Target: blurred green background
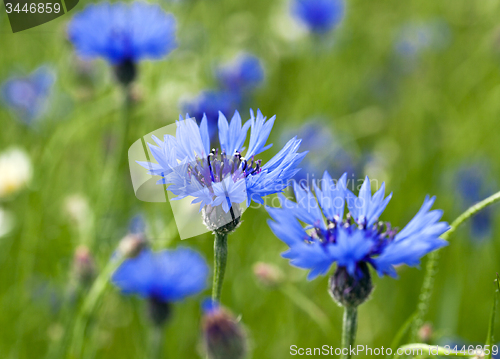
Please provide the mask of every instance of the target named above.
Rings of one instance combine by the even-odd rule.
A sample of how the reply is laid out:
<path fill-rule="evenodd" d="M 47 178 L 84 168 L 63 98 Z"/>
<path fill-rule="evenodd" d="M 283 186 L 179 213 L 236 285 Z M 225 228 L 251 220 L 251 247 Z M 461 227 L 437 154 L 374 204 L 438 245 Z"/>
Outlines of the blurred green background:
<path fill-rule="evenodd" d="M 280 148 L 283 133 L 296 130 L 313 118 L 321 118 L 340 143 L 359 159 L 370 153 L 370 159 L 357 174 L 373 176 L 395 194 L 382 218 L 401 229 L 419 208 L 427 194 L 438 196 L 434 207 L 444 209 L 444 219 L 450 222 L 464 210 L 454 178 L 458 168 L 479 162 L 487 163 L 484 179 L 499 180 L 500 56 L 500 2 L 491 0 L 430 2 L 389 0 L 381 2 L 348 0 L 345 17 L 340 26 L 325 38 L 317 38 L 293 28 L 286 1 L 242 0 L 194 0 L 160 3 L 177 17 L 179 48 L 162 61 L 140 63 L 140 76 L 134 89 L 137 99 L 131 114 L 131 133 L 134 139 L 174 122 L 182 111 L 178 101 L 214 84 L 213 67 L 244 50 L 259 56 L 265 68 L 265 80 L 249 104 L 269 116 L 278 115 L 270 140 L 276 145 L 262 156 L 267 159 Z M 33 167 L 33 178 L 25 189 L 0 202 L 15 217 L 15 228 L 0 240 L 0 357 L 12 359 L 72 357 L 57 350 L 71 334 L 71 319 L 78 309 L 78 302 L 68 309 L 64 302 L 72 282 L 72 263 L 75 250 L 82 243 L 90 248 L 98 270 L 104 268 L 136 212 L 144 215 L 154 248 L 188 245 L 201 251 L 211 264 L 213 240 L 209 233 L 180 242 L 168 204 L 140 202 L 121 173 L 110 183 L 102 182 L 108 159 L 116 145 L 116 133 L 121 121 L 121 94 L 105 61 L 93 61 L 91 79 L 80 77 L 76 57 L 64 31 L 69 18 L 87 4 L 82 1 L 71 13 L 37 28 L 12 35 L 3 6 L 0 17 L 0 81 L 18 73 L 28 73 L 43 63 L 53 66 L 57 73 L 52 103 L 44 120 L 29 128 L 4 107 L 0 107 L 0 152 L 15 145 L 29 153 Z M 245 211 L 241 227 L 229 239 L 229 257 L 223 297 L 224 304 L 241 317 L 251 339 L 252 358 L 289 358 L 289 347 L 340 346 L 342 310 L 328 297 L 326 276 L 307 282 L 305 271 L 290 267 L 280 255 L 286 247 L 269 229 L 264 208 Z M 483 240 L 476 238 L 467 225 L 460 228 L 441 252 L 436 284 L 426 320 L 433 325 L 432 344 L 452 340 L 484 344 L 493 296 L 495 272 L 499 271 L 500 239 L 498 212 L 492 211 L 491 233 Z M 140 358 L 147 352 L 148 324 L 144 316 L 145 302 L 135 297 L 124 297 L 111 286 L 98 304 L 85 339 L 84 358 Z M 416 308 L 424 270 L 404 267 L 398 280 L 376 277 L 374 295 L 360 310 L 357 343 L 374 347 L 389 346 L 397 331 Z M 200 320 L 200 296 L 175 305 L 172 319 L 165 332 L 165 358 L 199 358 Z M 256 281 L 252 267 L 258 261 L 273 263 L 285 273 L 288 283 L 323 310 L 331 328 L 325 332 L 280 289 L 266 289 Z M 395 47 L 403 27 L 437 20 L 446 27 L 445 44 L 436 48 L 429 46 L 411 57 L 399 55 Z M 68 196 L 76 195 L 88 202 L 85 229 L 75 223 L 67 206 Z M 114 185 L 119 189 L 111 204 L 102 200 Z M 248 119 L 247 109 L 243 109 L 242 118 Z"/>

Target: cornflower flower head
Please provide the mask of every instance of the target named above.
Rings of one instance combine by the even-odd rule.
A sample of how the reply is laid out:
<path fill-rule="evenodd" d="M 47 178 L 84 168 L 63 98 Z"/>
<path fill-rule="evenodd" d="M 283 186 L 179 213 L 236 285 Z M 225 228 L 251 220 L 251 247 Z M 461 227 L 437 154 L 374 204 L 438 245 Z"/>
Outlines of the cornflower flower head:
<path fill-rule="evenodd" d="M 423 55 L 432 52 L 438 52 L 442 51 L 448 47 L 451 41 L 452 33 L 449 26 L 444 20 L 437 19 L 420 22 L 410 22 L 403 24 L 400 29 L 394 45 L 394 50 L 396 57 L 394 63 L 396 72 L 403 74 L 410 73 L 417 68 Z"/>
<path fill-rule="evenodd" d="M 313 120 L 299 128 L 286 131 L 282 137 L 282 142 L 284 142 L 292 132 L 297 134 L 302 139 L 301 148 L 308 151 L 308 155 L 301 165 L 303 170 L 297 173 L 293 179 L 301 184 L 308 183 L 321 177 L 325 168 L 333 175 L 340 175 L 345 172 L 354 177 L 360 167 L 360 160 L 350 151 L 348 147 L 344 146 L 339 139 L 340 135 L 332 132 L 330 126 L 327 126 L 323 121 Z M 329 148 L 329 151 L 324 151 L 324 148 Z"/>
<path fill-rule="evenodd" d="M 130 4 L 120 2 L 111 4 L 107 2 L 89 5 L 81 12 L 73 17 L 68 26 L 68 35 L 79 56 L 86 58 L 93 58 L 100 57 L 106 59 L 111 65 L 115 66 L 115 74 L 121 83 L 127 85 L 136 78 L 136 64 L 145 59 L 157 60 L 163 58 L 176 48 L 175 30 L 176 26 L 174 16 L 163 11 L 159 5 L 140 1 L 136 1 Z"/>
<path fill-rule="evenodd" d="M 207 117 L 204 116 L 199 126 L 194 120 L 189 118 L 185 120 L 181 117 L 177 124 L 176 136 L 165 135 L 163 141 L 153 136 L 156 146 L 148 144 L 152 154 L 157 163 L 137 162 L 149 170 L 149 174 L 163 177 L 156 183 L 168 185 L 167 189 L 175 195 L 175 201 L 188 197 L 194 197 L 192 204 L 200 203 L 205 223 L 210 230 L 228 233 L 235 229 L 239 221 L 239 205 L 246 202 L 247 206 L 251 201 L 262 204 L 264 196 L 281 192 L 288 186 L 288 182 L 298 170 L 297 166 L 306 154 L 298 152 L 301 140 L 293 138 L 265 165 L 256 157 L 273 145 L 266 144 L 275 120 L 275 116 L 269 119 L 263 116 L 259 109 L 256 116 L 250 110 L 251 118 L 243 124 L 240 115 L 236 111 L 229 124 L 224 114 L 219 112 L 218 129 L 220 148 L 211 150 Z M 247 147 L 244 146 L 249 129 L 250 137 Z M 225 216 L 229 211 L 231 215 L 230 224 Z"/>
<path fill-rule="evenodd" d="M 345 5 L 343 0 L 292 0 L 292 15 L 305 25 L 311 32 L 318 34 L 324 34 L 330 31 L 340 23 L 344 15 Z"/>
<path fill-rule="evenodd" d="M 264 70 L 260 60 L 255 56 L 247 54 L 242 54 L 230 63 L 223 65 L 216 70 L 216 77 L 221 87 L 229 91 L 239 93 L 251 91 L 257 87 L 264 79 Z"/>
<path fill-rule="evenodd" d="M 326 274 L 333 263 L 337 263 L 337 269 L 330 281 L 331 295 L 344 306 L 357 306 L 367 299 L 372 289 L 368 265 L 372 266 L 379 275 L 397 276 L 394 266 L 399 265 L 417 266 L 422 256 L 446 245 L 446 241 L 438 237 L 450 228 L 447 223 L 439 221 L 443 213 L 439 210 L 430 210 L 436 198 L 427 197 L 418 213 L 400 232 L 388 222 L 380 222 L 379 219 L 393 195 L 385 196 L 385 183 L 372 197 L 369 177 L 365 179 L 357 197 L 346 186 L 346 173 L 335 183 L 326 171 L 319 186 L 314 184 L 315 197 L 310 191 L 295 184 L 294 189 L 297 202 L 293 202 L 281 196 L 281 208 L 266 208 L 273 219 L 268 223 L 275 234 L 290 247 L 282 256 L 291 260 L 291 265 L 310 270 L 308 279 L 313 279 L 320 275 Z M 344 219 L 344 209 L 346 201 L 349 212 Z M 307 227 L 303 228 L 300 222 L 307 223 Z"/>
<path fill-rule="evenodd" d="M 199 123 L 205 115 L 208 122 L 210 141 L 217 142 L 217 125 L 220 112 L 226 116 L 229 116 L 237 110 L 241 103 L 241 96 L 233 92 L 222 90 L 207 90 L 200 93 L 194 98 L 186 102 L 182 105 L 183 111 L 187 114 L 186 117 L 194 117 Z"/>
<path fill-rule="evenodd" d="M 455 184 L 461 206 L 465 209 L 473 205 L 483 199 L 494 193 L 492 189 L 496 187 L 495 181 L 491 180 L 491 175 L 488 167 L 486 163 L 476 163 L 471 165 L 461 167 L 455 174 Z M 471 237 L 475 243 L 480 243 L 491 236 L 493 228 L 494 207 L 489 207 L 485 208 L 470 219 L 470 229 Z"/>
<path fill-rule="evenodd" d="M 418 55 L 422 52 L 428 50 L 442 50 L 450 43 L 451 37 L 451 33 L 449 25 L 445 21 L 438 19 L 421 22 L 410 22 L 403 25 L 400 30 L 395 45 L 396 52 L 401 55 L 407 57 L 413 57 Z"/>
<path fill-rule="evenodd" d="M 26 124 L 30 125 L 35 121 L 41 118 L 45 113 L 48 107 L 52 90 L 56 77 L 54 72 L 47 66 L 41 66 L 32 73 L 27 76 L 22 77 L 12 77 L 4 82 L 1 86 L 0 91 L 2 100 L 5 105 L 14 112 L 19 119 Z"/>
<path fill-rule="evenodd" d="M 163 324 L 168 317 L 170 309 L 170 303 L 182 300 L 187 297 L 200 293 L 206 288 L 209 268 L 204 258 L 196 251 L 183 247 L 173 250 L 165 250 L 158 252 L 154 252 L 149 249 L 144 249 L 136 256 L 125 260 L 112 276 L 112 282 L 126 294 L 137 294 L 149 300 L 150 316 L 154 323 L 159 325 Z"/>

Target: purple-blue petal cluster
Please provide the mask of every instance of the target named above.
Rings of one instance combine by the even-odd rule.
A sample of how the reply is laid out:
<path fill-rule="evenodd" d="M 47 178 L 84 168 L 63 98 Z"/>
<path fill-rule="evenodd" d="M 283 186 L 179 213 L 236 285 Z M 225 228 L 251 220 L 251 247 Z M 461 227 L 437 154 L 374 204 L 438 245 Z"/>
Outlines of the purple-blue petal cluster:
<path fill-rule="evenodd" d="M 216 72 L 216 77 L 220 87 L 229 91 L 239 93 L 250 91 L 257 87 L 264 80 L 264 70 L 260 61 L 256 56 L 248 54 L 243 54 L 239 56 L 232 62 L 218 68 Z"/>
<path fill-rule="evenodd" d="M 340 140 L 341 135 L 332 133 L 330 127 L 326 125 L 323 121 L 313 119 L 299 128 L 292 128 L 284 132 L 281 138 L 284 144 L 293 132 L 302 139 L 301 148 L 309 152 L 308 155 L 301 164 L 302 170 L 294 176 L 294 180 L 300 183 L 307 184 L 322 176 L 325 169 L 335 176 L 340 175 L 347 172 L 350 177 L 354 178 L 356 173 L 360 170 L 362 163 L 349 148 L 343 146 Z"/>
<path fill-rule="evenodd" d="M 200 121 L 205 115 L 208 121 L 210 132 L 210 138 L 215 139 L 217 132 L 217 123 L 220 112 L 227 116 L 229 116 L 237 110 L 241 102 L 241 96 L 237 93 L 219 89 L 217 90 L 211 90 L 203 91 L 194 98 L 186 102 L 182 105 L 183 111 L 187 114 L 186 117 L 192 117 Z"/>
<path fill-rule="evenodd" d="M 84 58 L 91 58 L 102 57 L 114 65 L 129 61 L 136 63 L 145 59 L 159 59 L 170 53 L 177 46 L 175 36 L 176 23 L 173 15 L 165 13 L 159 5 L 137 1 L 130 4 L 120 2 L 111 4 L 107 2 L 89 5 L 81 12 L 74 16 L 68 26 L 68 35 L 78 54 Z"/>
<path fill-rule="evenodd" d="M 417 215 L 399 232 L 388 223 L 378 222 L 379 218 L 393 195 L 386 196 L 384 183 L 375 194 L 371 195 L 370 180 L 366 178 L 357 197 L 347 187 L 345 174 L 336 182 L 325 172 L 320 185 L 314 185 L 315 196 L 310 190 L 297 185 L 294 188 L 296 203 L 280 196 L 281 208 L 266 207 L 272 219 L 268 222 L 274 234 L 289 246 L 289 250 L 282 255 L 290 260 L 290 264 L 310 270 L 308 278 L 312 279 L 328 272 L 332 264 L 336 262 L 338 266 L 346 268 L 350 275 L 354 277 L 360 275 L 359 266 L 361 262 L 369 263 L 381 275 L 397 276 L 395 266 L 405 264 L 409 266 L 417 266 L 422 256 L 448 244 L 439 237 L 450 228 L 446 222 L 439 222 L 443 211 L 431 209 L 435 199 L 427 197 Z M 344 212 L 346 203 L 349 211 L 344 219 Z M 307 227 L 303 228 L 301 222 L 306 223 Z"/>
<path fill-rule="evenodd" d="M 458 195 L 458 199 L 463 210 L 475 204 L 485 198 L 494 193 L 493 189 L 497 187 L 495 181 L 491 178 L 490 167 L 487 163 L 478 162 L 471 165 L 464 165 L 455 173 L 455 181 L 456 191 Z M 480 243 L 492 235 L 493 220 L 495 209 L 491 206 L 485 208 L 470 219 L 470 232 L 473 242 Z"/>
<path fill-rule="evenodd" d="M 256 56 L 244 53 L 239 55 L 231 62 L 218 67 L 215 71 L 217 86 L 215 89 L 205 90 L 192 99 L 183 103 L 182 106 L 183 112 L 187 113 L 189 117 L 193 117 L 199 121 L 206 115 L 210 130 L 210 138 L 215 142 L 217 141 L 216 134 L 216 130 L 219 112 L 229 117 L 235 111 L 242 108 L 248 101 L 254 90 L 260 85 L 264 78 L 264 70 L 261 62 Z"/>
<path fill-rule="evenodd" d="M 47 66 L 41 66 L 28 76 L 22 77 L 12 77 L 4 82 L 1 86 L 0 92 L 3 103 L 9 108 L 18 116 L 20 120 L 29 125 L 34 121 L 40 118 L 45 112 L 48 106 L 53 86 L 56 79 L 55 73 Z"/>
<path fill-rule="evenodd" d="M 149 170 L 150 174 L 163 177 L 157 183 L 168 185 L 167 189 L 177 196 L 175 200 L 194 196 L 192 203 L 200 203 L 200 210 L 205 206 L 222 206 L 226 214 L 233 204 L 256 202 L 263 203 L 263 197 L 275 193 L 280 193 L 288 186 L 288 182 L 298 170 L 297 166 L 306 153 L 297 153 L 301 140 L 293 138 L 265 165 L 255 157 L 271 147 L 267 142 L 274 123 L 275 117 L 268 119 L 258 109 L 257 116 L 250 110 L 251 118 L 243 124 L 239 112 L 236 112 L 229 123 L 221 112 L 218 121 L 218 133 L 220 148 L 211 150 L 209 125 L 205 115 L 199 126 L 193 118 L 180 119 L 177 123 L 176 136 L 165 135 L 163 141 L 153 136 L 156 146 L 148 144 L 152 154 L 157 163 L 137 162 Z M 246 146 L 248 132 L 250 130 L 250 137 Z"/>
<path fill-rule="evenodd" d="M 311 31 L 318 34 L 323 34 L 328 32 L 338 25 L 344 16 L 345 5 L 343 0 L 292 0 L 292 14 L 307 27 Z"/>
<path fill-rule="evenodd" d="M 161 302 L 174 302 L 199 293 L 206 288 L 209 270 L 205 260 L 199 253 L 188 248 L 183 247 L 173 250 L 165 250 L 158 252 L 154 252 L 148 249 L 141 251 L 136 257 L 125 260 L 113 275 L 112 282 L 126 294 L 137 294 L 143 297 L 157 300 Z"/>

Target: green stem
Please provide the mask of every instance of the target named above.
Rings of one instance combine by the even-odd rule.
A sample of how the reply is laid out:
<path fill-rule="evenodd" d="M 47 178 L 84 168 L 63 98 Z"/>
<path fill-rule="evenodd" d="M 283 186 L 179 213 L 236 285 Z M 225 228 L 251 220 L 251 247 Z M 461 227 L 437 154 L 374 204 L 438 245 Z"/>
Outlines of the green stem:
<path fill-rule="evenodd" d="M 227 240 L 228 234 L 222 234 L 215 231 L 214 250 L 214 271 L 212 293 L 212 299 L 220 302 L 225 271 L 227 259 Z"/>
<path fill-rule="evenodd" d="M 428 309 L 433 290 L 439 259 L 439 251 L 434 251 L 429 254 L 428 260 L 426 266 L 426 270 L 422 286 L 419 297 L 419 302 L 417 306 L 415 317 L 413 322 L 411 331 L 410 342 L 415 342 L 417 339 L 418 333 L 423 324 L 425 315 L 427 314 Z"/>
<path fill-rule="evenodd" d="M 416 315 L 412 328 L 410 340 L 412 342 L 416 341 L 418 331 L 422 325 L 424 318 L 427 313 L 434 284 L 434 279 L 438 264 L 439 257 L 439 253 L 436 251 L 430 254 L 427 262 L 426 269 L 421 291 L 419 298 L 419 302 L 417 306 Z M 472 206 L 453 221 L 448 231 L 441 236 L 442 239 L 447 240 L 456 231 L 459 226 L 481 210 L 495 203 L 500 201 L 500 191 Z"/>
<path fill-rule="evenodd" d="M 73 333 L 71 341 L 70 349 L 73 357 L 79 358 L 83 347 L 83 343 L 87 326 L 94 310 L 99 300 L 102 296 L 112 275 L 122 263 L 124 259 L 123 255 L 109 261 L 107 265 L 94 282 L 86 297 L 85 298 L 80 310 L 77 315 L 73 329 Z"/>
<path fill-rule="evenodd" d="M 454 233 L 457 228 L 468 219 L 477 213 L 481 210 L 499 201 L 500 201 L 500 191 L 488 197 L 482 201 L 472 206 L 463 213 L 450 225 L 450 229 L 440 237 L 446 241 L 452 233 Z"/>
<path fill-rule="evenodd" d="M 111 209 L 113 205 L 116 205 L 115 201 L 118 191 L 124 188 L 124 180 L 125 176 L 129 176 L 128 167 L 128 158 L 129 132 L 131 112 L 133 103 L 130 93 L 130 87 L 123 87 L 122 117 L 117 131 L 118 137 L 118 145 L 115 152 L 106 163 L 104 167 L 104 171 L 100 187 L 100 191 L 98 199 L 97 209 L 102 215 Z M 109 237 L 109 232 L 114 226 L 110 226 L 107 228 L 99 228 L 99 233 L 94 237 Z"/>
<path fill-rule="evenodd" d="M 148 359 L 159 359 L 163 357 L 163 326 L 160 326 L 154 325 L 151 331 L 150 344 L 150 351 L 151 353 Z"/>
<path fill-rule="evenodd" d="M 347 348 L 347 353 L 345 354 L 343 353 L 341 357 L 343 359 L 350 359 L 351 357 L 350 350 L 349 350 L 352 345 L 354 345 L 356 335 L 357 327 L 357 307 L 345 307 L 344 310 L 343 322 L 342 343 L 342 349 Z"/>

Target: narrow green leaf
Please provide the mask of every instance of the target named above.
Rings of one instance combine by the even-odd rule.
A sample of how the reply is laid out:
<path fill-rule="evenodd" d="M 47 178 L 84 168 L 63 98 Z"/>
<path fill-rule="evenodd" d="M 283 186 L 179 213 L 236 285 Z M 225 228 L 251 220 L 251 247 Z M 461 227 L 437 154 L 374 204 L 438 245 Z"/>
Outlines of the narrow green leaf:
<path fill-rule="evenodd" d="M 497 306 L 498 298 L 500 290 L 500 278 L 498 273 L 496 274 L 497 278 L 495 279 L 496 285 L 493 302 L 491 314 L 486 341 L 486 345 L 491 346 L 494 341 L 494 330 L 496 315 Z M 485 356 L 485 359 L 491 359 L 492 353 L 490 352 L 489 354 Z"/>
<path fill-rule="evenodd" d="M 396 334 L 392 342 L 391 343 L 391 349 L 395 352 L 401 342 L 403 337 L 407 333 L 415 319 L 418 313 L 414 311 L 402 325 Z M 390 357 L 390 355 L 387 356 Z"/>

